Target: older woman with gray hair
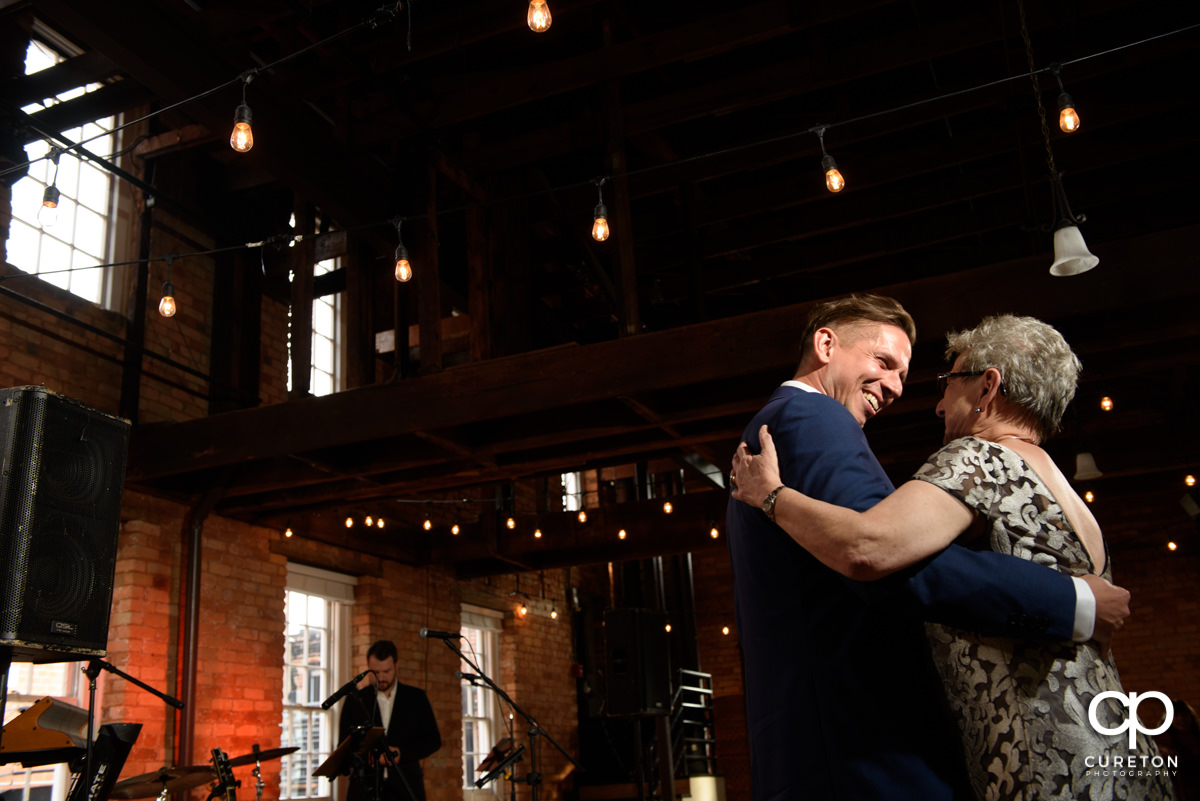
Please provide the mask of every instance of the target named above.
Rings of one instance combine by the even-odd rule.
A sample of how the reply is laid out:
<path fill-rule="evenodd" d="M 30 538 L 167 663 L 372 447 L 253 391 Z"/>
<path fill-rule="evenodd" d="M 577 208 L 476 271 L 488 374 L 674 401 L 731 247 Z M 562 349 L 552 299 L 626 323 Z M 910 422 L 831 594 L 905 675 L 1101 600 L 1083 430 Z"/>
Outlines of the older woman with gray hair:
<path fill-rule="evenodd" d="M 950 371 L 939 376 L 937 414 L 945 420 L 944 444 L 905 485 L 863 514 L 821 502 L 782 486 L 773 442 L 765 426 L 760 433 L 762 454 L 755 456 L 743 442 L 734 457 L 735 498 L 759 508 L 772 495 L 775 522 L 824 564 L 852 579 L 873 580 L 915 564 L 956 542 L 1014 555 L 1072 575 L 1111 576 L 1105 545 L 1097 521 L 1040 444 L 1055 433 L 1074 393 L 1081 364 L 1057 330 L 1033 318 L 1004 315 L 986 318 L 977 328 L 949 335 L 946 356 L 954 361 Z M 979 799 L 1172 798 L 1170 782 L 1153 741 L 1137 727 L 1134 748 L 1129 748 L 1130 714 L 1119 698 L 1104 693 L 1124 693 L 1112 657 L 1100 643 L 1026 641 L 978 634 L 931 622 L 926 628 L 934 659 L 961 730 L 968 772 Z"/>

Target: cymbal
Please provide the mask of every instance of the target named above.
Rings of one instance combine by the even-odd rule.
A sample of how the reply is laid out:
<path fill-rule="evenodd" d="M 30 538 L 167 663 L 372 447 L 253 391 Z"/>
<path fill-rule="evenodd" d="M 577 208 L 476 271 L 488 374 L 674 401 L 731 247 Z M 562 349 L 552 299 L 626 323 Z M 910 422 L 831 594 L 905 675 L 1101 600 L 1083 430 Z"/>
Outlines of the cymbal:
<path fill-rule="evenodd" d="M 260 750 L 257 755 L 257 761 L 265 761 L 279 758 L 285 755 L 298 751 L 300 747 L 284 747 L 267 750 Z M 229 759 L 229 766 L 234 767 L 244 765 L 256 763 L 256 755 L 252 752 L 241 756 Z"/>
<path fill-rule="evenodd" d="M 178 766 L 160 768 L 156 771 L 119 781 L 108 794 L 110 798 L 123 799 L 133 799 L 157 796 L 165 788 L 170 792 L 183 792 L 213 780 L 213 772 L 211 766 Z"/>

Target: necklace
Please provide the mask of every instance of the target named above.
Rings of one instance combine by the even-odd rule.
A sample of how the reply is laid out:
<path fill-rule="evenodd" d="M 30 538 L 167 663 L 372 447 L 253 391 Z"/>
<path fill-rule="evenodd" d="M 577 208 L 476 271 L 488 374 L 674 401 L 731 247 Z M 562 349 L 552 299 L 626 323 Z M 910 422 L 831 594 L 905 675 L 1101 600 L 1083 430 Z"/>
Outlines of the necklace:
<path fill-rule="evenodd" d="M 1013 439 L 1024 440 L 1036 445 L 1039 444 L 1036 438 L 1014 435 L 1007 435 L 1005 436 L 998 437 L 993 441 L 998 442 L 1004 440 Z"/>

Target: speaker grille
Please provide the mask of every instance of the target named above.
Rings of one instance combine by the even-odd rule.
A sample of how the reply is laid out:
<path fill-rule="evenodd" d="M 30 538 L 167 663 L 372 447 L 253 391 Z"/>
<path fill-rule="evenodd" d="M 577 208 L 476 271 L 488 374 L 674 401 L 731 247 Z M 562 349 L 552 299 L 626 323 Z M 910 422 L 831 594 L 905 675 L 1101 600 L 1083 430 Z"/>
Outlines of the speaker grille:
<path fill-rule="evenodd" d="M 0 443 L 4 448 L 4 466 L 0 491 L 0 555 L 9 567 L 0 586 L 0 645 L 12 645 L 18 655 L 46 656 L 35 653 L 44 649 L 77 655 L 104 655 L 106 646 L 129 423 L 37 387 L 0 390 Z"/>

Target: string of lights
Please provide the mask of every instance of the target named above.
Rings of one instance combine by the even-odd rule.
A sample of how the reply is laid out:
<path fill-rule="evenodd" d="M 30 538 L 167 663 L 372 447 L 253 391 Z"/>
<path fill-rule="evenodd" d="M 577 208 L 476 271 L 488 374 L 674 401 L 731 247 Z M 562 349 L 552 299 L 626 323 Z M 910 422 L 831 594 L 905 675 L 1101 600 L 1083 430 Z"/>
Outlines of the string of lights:
<path fill-rule="evenodd" d="M 210 256 L 234 250 L 260 248 L 269 244 L 294 246 L 305 239 L 377 228 L 383 225 L 394 226 L 398 242 L 395 255 L 395 272 L 397 281 L 406 282 L 412 278 L 413 266 L 400 235 L 401 224 L 406 221 L 420 221 L 572 190 L 591 185 L 597 188 L 599 202 L 594 210 L 592 236 L 599 242 L 605 241 L 611 232 L 603 199 L 603 184 L 614 179 L 634 177 L 810 135 L 817 135 L 822 154 L 821 165 L 827 188 L 836 194 L 846 185 L 833 157 L 825 151 L 825 136 L 828 131 L 972 93 L 1010 82 L 1026 79 L 1036 82 L 1038 76 L 1049 71 L 1059 83 L 1060 126 L 1065 131 L 1076 131 L 1080 122 L 1073 99 L 1062 87 L 1061 68 L 1129 49 L 1142 46 L 1200 27 L 1198 23 L 1036 69 L 1031 62 L 1029 71 L 969 87 L 924 98 L 905 104 L 770 137 L 755 140 L 671 161 L 577 182 L 538 189 L 494 199 L 473 202 L 435 211 L 367 223 L 327 232 L 279 236 L 238 246 L 180 254 L 169 254 L 137 260 L 76 267 L 38 274 L 64 273 L 144 263 L 171 262 L 182 258 Z M 245 101 L 245 88 L 258 73 L 271 70 L 312 50 L 368 26 L 373 28 L 396 16 L 398 5 L 382 7 L 362 22 L 261 67 L 252 69 L 211 89 L 112 129 L 119 130 L 241 82 L 243 87 L 243 101 L 235 113 L 235 131 L 230 144 L 240 151 L 237 141 L 243 142 L 247 151 L 253 143 L 249 131 L 250 113 Z M 62 147 L 51 144 L 51 151 L 41 158 L 0 171 L 0 176 L 47 158 L 56 158 L 80 149 L 89 139 Z M 102 159 L 98 164 L 127 180 L 133 177 Z M 240 141 L 236 127 L 242 119 L 246 126 L 245 136 Z M 25 276 L 21 274 L 0 275 L 0 281 Z M 546 28 L 549 24 L 549 12 L 546 8 Z M 135 184 L 152 191 L 139 180 Z"/>

